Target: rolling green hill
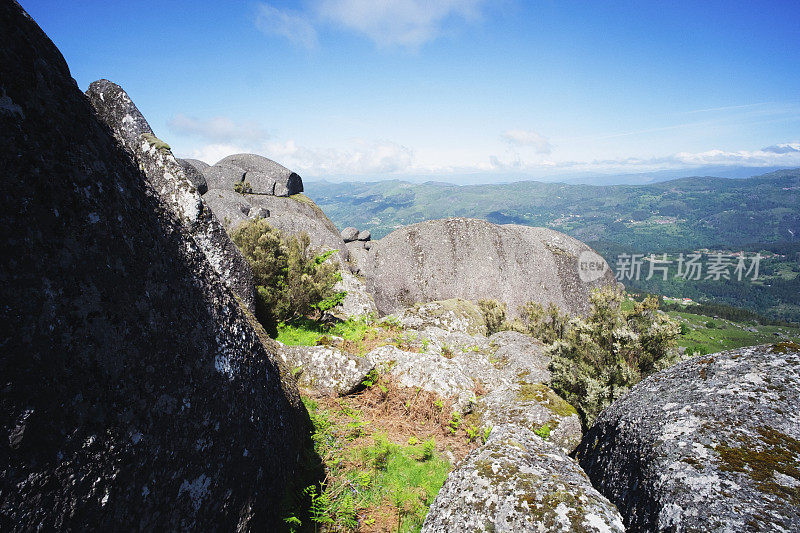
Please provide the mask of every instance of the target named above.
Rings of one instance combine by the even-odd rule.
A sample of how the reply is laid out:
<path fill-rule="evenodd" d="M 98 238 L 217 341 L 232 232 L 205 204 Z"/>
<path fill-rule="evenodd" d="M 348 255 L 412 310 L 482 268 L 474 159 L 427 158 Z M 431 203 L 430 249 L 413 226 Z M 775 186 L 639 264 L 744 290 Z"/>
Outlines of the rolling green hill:
<path fill-rule="evenodd" d="M 684 280 L 676 278 L 626 281 L 629 288 L 700 301 L 712 301 L 753 310 L 774 320 L 800 322 L 800 254 L 800 169 L 789 169 L 744 179 L 693 177 L 644 185 L 597 186 L 526 181 L 506 184 L 460 186 L 433 182 L 418 184 L 396 181 L 335 183 L 308 182 L 305 191 L 325 212 L 340 229 L 347 226 L 370 230 L 377 239 L 399 227 L 426 220 L 456 216 L 479 218 L 502 224 L 509 223 L 548 227 L 561 231 L 590 244 L 608 260 L 613 267 L 619 253 L 674 254 L 702 249 L 726 252 L 745 250 L 750 252 L 767 251 L 777 255 L 762 261 L 760 281 L 746 283 L 721 280 Z"/>
<path fill-rule="evenodd" d="M 306 185 L 306 192 L 340 228 L 350 225 L 369 230 L 378 238 L 401 226 L 426 220 L 456 216 L 479 218 L 495 222 L 551 227 L 585 241 L 608 241 L 631 248 L 648 250 L 656 253 L 693 248 L 780 242 L 800 239 L 800 168 L 744 179 L 730 179 L 706 177 L 686 178 L 646 185 L 591 186 L 527 181 L 507 184 L 461 186 L 439 183 L 414 184 L 397 181 L 336 183 L 311 182 Z"/>

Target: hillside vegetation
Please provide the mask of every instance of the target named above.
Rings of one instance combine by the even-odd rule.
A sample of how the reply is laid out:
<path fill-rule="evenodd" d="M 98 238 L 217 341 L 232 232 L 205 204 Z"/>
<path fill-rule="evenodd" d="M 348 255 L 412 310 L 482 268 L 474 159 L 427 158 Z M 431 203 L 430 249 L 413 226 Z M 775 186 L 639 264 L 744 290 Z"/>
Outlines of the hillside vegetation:
<path fill-rule="evenodd" d="M 426 220 L 457 216 L 478 218 L 501 224 L 510 223 L 553 228 L 588 243 L 614 267 L 618 255 L 622 253 L 663 254 L 688 253 L 703 249 L 726 253 L 743 250 L 749 253 L 768 252 L 766 259 L 762 260 L 759 279 L 755 282 L 738 282 L 711 280 L 687 280 L 671 277 L 665 281 L 658 278 L 625 281 L 628 288 L 676 297 L 688 297 L 698 301 L 712 301 L 749 309 L 774 320 L 800 323 L 800 237 L 800 169 L 790 169 L 745 179 L 693 177 L 646 185 L 595 186 L 532 182 L 486 185 L 459 186 L 441 183 L 414 184 L 397 181 L 346 183 L 315 182 L 308 185 L 308 193 L 339 227 L 354 226 L 370 230 L 377 239 L 401 226 Z"/>

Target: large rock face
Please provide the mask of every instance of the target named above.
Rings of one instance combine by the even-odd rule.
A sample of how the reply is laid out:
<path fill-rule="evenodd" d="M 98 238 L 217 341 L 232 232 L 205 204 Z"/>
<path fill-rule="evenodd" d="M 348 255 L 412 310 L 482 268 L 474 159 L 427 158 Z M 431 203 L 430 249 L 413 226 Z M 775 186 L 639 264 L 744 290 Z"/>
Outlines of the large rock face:
<path fill-rule="evenodd" d="M 800 531 L 800 424 L 796 415 L 800 400 L 800 345 L 784 344 L 746 348 L 691 359 L 652 376 L 634 387 L 629 394 L 605 410 L 584 438 L 578 452 L 580 463 L 598 489 L 616 504 L 631 531 Z"/>
<path fill-rule="evenodd" d="M 0 390 L 0 530 L 106 530 L 226 530 L 277 529 L 280 498 L 293 473 L 308 420 L 292 381 L 285 377 L 229 288 L 221 281 L 181 220 L 154 190 L 76 86 L 59 51 L 15 2 L 2 2 L 0 8 L 0 162 L 3 192 L 0 201 Z"/>
<path fill-rule="evenodd" d="M 195 176 L 196 170 L 190 165 L 185 166 L 174 158 L 168 146 L 154 136 L 151 128 L 125 91 L 118 85 L 104 79 L 92 82 L 86 94 L 101 119 L 107 123 L 117 138 L 136 159 L 154 190 L 158 192 L 186 225 L 212 265 L 222 278 L 239 296 L 251 312 L 255 312 L 255 290 L 252 270 L 211 210 L 201 198 L 202 176 Z M 193 182 L 185 173 L 192 172 Z"/>
<path fill-rule="evenodd" d="M 531 300 L 546 304 L 553 302 L 563 310 L 575 314 L 588 312 L 588 295 L 592 288 L 615 283 L 613 273 L 602 259 L 581 242 L 553 230 L 514 225 L 497 225 L 476 219 L 455 218 L 418 223 L 395 231 L 382 239 L 373 242 L 366 258 L 360 266 L 380 312 L 389 313 L 415 303 L 456 298 L 475 300 L 494 299 L 507 304 L 510 316 L 516 315 L 520 307 Z M 593 257 L 605 270 L 601 277 L 583 282 L 579 271 L 579 260 L 587 255 Z"/>
<path fill-rule="evenodd" d="M 471 453 L 449 476 L 431 507 L 422 528 L 424 533 L 461 531 L 480 532 L 616 532 L 624 531 L 621 518 L 613 505 L 592 487 L 587 477 L 573 460 L 526 429 L 510 425 L 494 427 L 486 444 Z"/>
<path fill-rule="evenodd" d="M 300 176 L 272 160 L 255 154 L 235 154 L 224 158 L 213 166 L 203 170 L 210 189 L 234 190 L 235 186 L 243 187 L 245 183 L 252 194 L 272 195 L 284 197 L 297 194 L 303 191 L 303 185 Z"/>

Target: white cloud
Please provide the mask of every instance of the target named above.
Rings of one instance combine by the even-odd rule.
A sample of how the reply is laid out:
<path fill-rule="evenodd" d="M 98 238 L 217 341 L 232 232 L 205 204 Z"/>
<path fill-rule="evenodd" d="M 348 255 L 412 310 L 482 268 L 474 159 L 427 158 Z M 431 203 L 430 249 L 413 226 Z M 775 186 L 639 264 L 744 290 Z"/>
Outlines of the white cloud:
<path fill-rule="evenodd" d="M 396 0 L 392 1 L 368 0 L 320 0 L 317 4 L 317 11 L 322 18 L 364 35 L 380 46 L 399 46 L 416 48 L 438 37 L 442 32 L 447 21 L 454 18 L 472 20 L 478 17 L 483 0 Z"/>
<path fill-rule="evenodd" d="M 751 151 L 744 150 L 738 151 L 711 150 L 697 153 L 680 152 L 672 157 L 676 162 L 688 165 L 733 165 L 757 167 L 762 166 L 795 166 L 800 165 L 800 143 L 788 143 Z"/>
<path fill-rule="evenodd" d="M 235 141 L 257 142 L 268 139 L 269 135 L 255 122 L 247 122 L 237 123 L 227 117 L 216 117 L 204 120 L 191 117 L 182 114 L 178 114 L 170 119 L 167 124 L 170 129 L 176 133 L 199 138 L 215 143 L 228 143 Z"/>
<path fill-rule="evenodd" d="M 764 152 L 768 152 L 778 154 L 788 154 L 796 152 L 800 152 L 800 142 L 795 142 L 793 143 L 788 143 L 769 146 L 761 149 Z"/>
<path fill-rule="evenodd" d="M 279 9 L 268 4 L 261 3 L 257 7 L 255 25 L 260 31 L 268 35 L 284 37 L 294 43 L 309 49 L 316 47 L 318 39 L 317 31 L 307 15 L 296 11 Z"/>
<path fill-rule="evenodd" d="M 248 152 L 248 150 L 239 146 L 228 144 L 209 144 L 201 147 L 190 150 L 188 154 L 180 154 L 179 156 L 193 159 L 197 159 L 212 165 L 229 155 Z"/>
<path fill-rule="evenodd" d="M 265 146 L 266 156 L 277 160 L 289 168 L 315 176 L 336 175 L 372 175 L 391 174 L 410 170 L 413 163 L 413 151 L 406 147 L 390 141 L 368 141 L 356 139 L 349 142 L 350 146 L 345 149 L 330 148 L 316 149 L 299 146 L 292 140 L 281 143 L 269 143 Z"/>
<path fill-rule="evenodd" d="M 500 135 L 502 139 L 513 146 L 518 147 L 532 147 L 539 154 L 550 154 L 552 151 L 552 147 L 548 139 L 535 131 L 525 130 L 509 130 Z"/>
<path fill-rule="evenodd" d="M 363 35 L 382 47 L 397 46 L 415 49 L 439 37 L 454 20 L 471 21 L 480 17 L 481 8 L 485 0 L 312 0 L 304 12 L 278 8 L 266 3 L 258 3 L 255 23 L 257 28 L 267 35 L 285 37 L 296 44 L 312 49 L 318 44 L 318 29 L 324 25 L 342 28 Z"/>
<path fill-rule="evenodd" d="M 488 159 L 490 168 L 495 171 L 517 171 L 523 173 L 538 173 L 546 171 L 633 172 L 647 172 L 661 170 L 672 170 L 689 169 L 707 166 L 732 166 L 757 168 L 774 166 L 795 167 L 800 166 L 800 143 L 786 143 L 755 150 L 730 151 L 715 149 L 699 152 L 681 152 L 652 158 L 632 157 L 610 159 L 578 160 L 553 160 L 538 158 L 523 158 L 513 151 L 508 156 L 490 155 Z"/>

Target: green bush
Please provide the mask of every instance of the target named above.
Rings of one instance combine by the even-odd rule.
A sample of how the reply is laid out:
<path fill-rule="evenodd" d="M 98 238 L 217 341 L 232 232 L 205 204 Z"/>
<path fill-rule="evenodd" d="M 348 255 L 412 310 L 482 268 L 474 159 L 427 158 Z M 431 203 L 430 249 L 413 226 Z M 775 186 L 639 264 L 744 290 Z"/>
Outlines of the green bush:
<path fill-rule="evenodd" d="M 545 309 L 539 302 L 529 302 L 522 308 L 521 317 L 524 327 L 528 334 L 540 339 L 546 343 L 551 343 L 563 338 L 568 328 L 569 316 L 561 314 L 558 307 L 552 301 Z"/>
<path fill-rule="evenodd" d="M 251 184 L 247 181 L 241 181 L 234 184 L 234 191 L 240 194 L 245 194 L 252 193 L 252 189 Z"/>
<path fill-rule="evenodd" d="M 507 312 L 506 305 L 498 303 L 496 300 L 488 300 L 484 299 L 479 301 L 478 304 L 480 311 L 482 312 L 487 329 L 487 335 L 491 335 L 500 331 L 508 329 L 506 317 Z"/>
<path fill-rule="evenodd" d="M 624 394 L 630 388 L 644 377 L 668 366 L 677 360 L 676 340 L 680 333 L 679 325 L 658 310 L 658 301 L 652 297 L 634 304 L 632 309 L 626 311 L 620 307 L 625 293 L 613 287 L 595 291 L 591 297 L 591 310 L 586 318 L 574 318 L 565 324 L 563 334 L 548 350 L 552 358 L 550 368 L 552 374 L 551 387 L 577 409 L 585 427 L 589 427 L 602 410 Z"/>
<path fill-rule="evenodd" d="M 316 318 L 340 303 L 347 293 L 334 291 L 334 285 L 341 279 L 338 269 L 338 263 L 328 260 L 335 250 L 319 254 L 310 247 L 310 239 L 305 232 L 295 237 L 286 235 L 271 227 L 265 219 L 256 219 L 242 224 L 233 232 L 232 239 L 248 261 L 253 271 L 257 290 L 257 314 L 260 320 L 271 324 L 309 316 Z"/>

